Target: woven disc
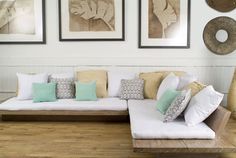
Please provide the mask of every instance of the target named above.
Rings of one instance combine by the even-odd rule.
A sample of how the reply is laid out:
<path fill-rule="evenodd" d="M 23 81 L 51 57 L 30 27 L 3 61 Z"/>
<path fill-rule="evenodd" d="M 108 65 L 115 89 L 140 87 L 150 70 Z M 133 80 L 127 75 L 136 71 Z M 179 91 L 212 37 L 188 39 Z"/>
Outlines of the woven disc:
<path fill-rule="evenodd" d="M 204 42 L 208 49 L 214 53 L 220 55 L 225 55 L 231 53 L 236 50 L 236 21 L 233 19 L 229 17 L 218 17 L 214 19 L 207 23 L 204 30 L 203 35 Z M 225 42 L 221 42 L 217 40 L 216 35 L 216 33 L 220 30 L 224 30 L 228 33 L 228 37 L 226 41 Z"/>
<path fill-rule="evenodd" d="M 236 7 L 236 0 L 206 0 L 207 4 L 212 8 L 218 11 L 223 12 L 228 12 L 234 10 Z"/>

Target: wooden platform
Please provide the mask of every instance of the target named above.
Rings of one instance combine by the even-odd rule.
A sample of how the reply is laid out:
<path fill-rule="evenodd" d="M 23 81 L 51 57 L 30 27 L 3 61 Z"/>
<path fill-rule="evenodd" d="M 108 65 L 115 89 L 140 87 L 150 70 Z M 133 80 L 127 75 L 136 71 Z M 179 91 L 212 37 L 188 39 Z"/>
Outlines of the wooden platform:
<path fill-rule="evenodd" d="M 3 110 L 5 111 L 0 111 L 0 115 L 2 115 L 2 121 L 126 121 L 130 118 L 129 117 L 128 111 L 24 111 L 9 111 Z"/>

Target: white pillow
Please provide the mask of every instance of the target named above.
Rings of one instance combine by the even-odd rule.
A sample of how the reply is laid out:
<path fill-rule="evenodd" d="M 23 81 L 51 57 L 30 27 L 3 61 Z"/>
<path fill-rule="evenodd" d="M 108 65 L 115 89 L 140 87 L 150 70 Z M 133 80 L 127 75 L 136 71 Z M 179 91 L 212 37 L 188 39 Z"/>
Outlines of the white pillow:
<path fill-rule="evenodd" d="M 45 73 L 32 75 L 28 74 L 17 73 L 18 83 L 18 92 L 17 99 L 20 100 L 31 100 L 33 98 L 33 94 L 32 85 L 34 83 L 47 83 L 48 79 L 48 75 Z"/>
<path fill-rule="evenodd" d="M 131 80 L 129 79 L 134 79 L 136 76 L 136 74 L 132 72 L 121 72 L 113 71 L 109 71 L 108 74 L 108 93 L 109 97 L 118 97 L 120 93 L 121 81 L 122 79 Z"/>
<path fill-rule="evenodd" d="M 188 126 L 192 126 L 196 125 L 200 123 L 210 116 L 217 108 L 220 104 L 223 99 L 223 97 L 224 95 L 214 90 L 213 86 L 208 86 L 202 90 L 193 97 L 190 102 L 186 110 L 185 111 L 184 115 L 186 123 Z"/>
<path fill-rule="evenodd" d="M 58 78 L 62 79 L 67 78 L 74 78 L 74 73 L 60 73 L 58 74 L 51 74 L 50 77 L 53 78 Z"/>
<path fill-rule="evenodd" d="M 184 75 L 179 77 L 179 84 L 177 90 L 181 90 L 185 87 L 191 83 L 195 81 L 197 81 L 197 77 L 190 74 L 186 74 L 188 73 L 184 74 Z"/>
<path fill-rule="evenodd" d="M 158 90 L 157 95 L 157 100 L 159 100 L 162 95 L 163 95 L 165 91 L 169 89 L 173 89 L 176 90 L 178 86 L 179 82 L 179 77 L 174 74 L 175 73 L 170 73 L 162 82 Z"/>

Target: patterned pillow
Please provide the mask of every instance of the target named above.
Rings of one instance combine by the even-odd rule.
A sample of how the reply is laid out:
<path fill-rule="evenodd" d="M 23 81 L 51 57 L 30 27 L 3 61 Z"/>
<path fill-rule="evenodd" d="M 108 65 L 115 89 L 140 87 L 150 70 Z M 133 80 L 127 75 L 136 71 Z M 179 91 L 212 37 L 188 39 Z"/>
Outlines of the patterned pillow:
<path fill-rule="evenodd" d="M 123 79 L 121 81 L 121 86 L 120 97 L 121 99 L 125 99 L 128 100 L 128 99 L 143 100 L 144 98 L 143 94 L 144 88 L 144 80 L 140 79 L 127 80 Z"/>
<path fill-rule="evenodd" d="M 187 90 L 182 91 L 180 95 L 176 97 L 176 99 L 172 102 L 165 115 L 163 123 L 164 122 L 170 122 L 177 118 L 185 109 L 187 106 L 191 98 L 191 89 Z"/>
<path fill-rule="evenodd" d="M 49 80 L 51 82 L 53 82 L 57 84 L 56 88 L 57 96 L 58 99 L 67 99 L 74 98 L 75 89 L 74 84 L 74 79 L 72 78 L 54 78 L 50 77 Z"/>

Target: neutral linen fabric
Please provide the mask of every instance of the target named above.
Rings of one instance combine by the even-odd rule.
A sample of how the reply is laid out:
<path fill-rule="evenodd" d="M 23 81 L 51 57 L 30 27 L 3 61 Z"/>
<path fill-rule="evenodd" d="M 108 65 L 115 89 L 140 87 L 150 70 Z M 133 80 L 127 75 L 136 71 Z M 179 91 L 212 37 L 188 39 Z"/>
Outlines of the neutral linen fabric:
<path fill-rule="evenodd" d="M 48 74 L 44 73 L 31 75 L 32 74 L 27 74 L 17 73 L 18 83 L 18 90 L 17 99 L 20 100 L 31 100 L 33 97 L 33 91 L 32 84 L 35 83 L 47 83 L 48 81 Z"/>
<path fill-rule="evenodd" d="M 214 90 L 213 86 L 208 86 L 205 88 L 193 97 L 190 102 L 186 110 L 185 111 L 184 115 L 186 123 L 189 126 L 194 126 L 200 123 L 210 116 L 217 108 L 220 104 L 223 99 L 223 97 L 224 95 Z"/>
<path fill-rule="evenodd" d="M 33 83 L 33 101 L 34 103 L 43 102 L 52 102 L 57 100 L 56 95 L 56 83 Z"/>
<path fill-rule="evenodd" d="M 79 101 L 95 101 L 97 100 L 96 91 L 96 81 L 88 82 L 90 83 L 84 83 L 79 81 L 77 82 L 76 83 L 76 100 Z"/>
<path fill-rule="evenodd" d="M 108 71 L 108 96 L 111 97 L 116 97 L 120 96 L 121 80 L 124 79 L 129 79 L 127 80 L 134 79 L 136 76 L 136 74 L 132 72 L 128 72 L 116 71 Z"/>
<path fill-rule="evenodd" d="M 184 75 L 186 72 L 182 71 L 157 71 L 157 73 L 161 73 L 162 75 L 162 79 L 166 78 L 170 73 L 174 73 L 175 75 L 179 77 Z"/>
<path fill-rule="evenodd" d="M 159 100 L 163 94 L 164 94 L 166 90 L 171 89 L 172 89 L 176 90 L 179 84 L 179 77 L 174 74 L 175 73 L 171 73 L 166 77 L 165 77 L 163 81 L 161 83 L 157 93 L 157 100 Z"/>
<path fill-rule="evenodd" d="M 179 77 L 179 84 L 177 88 L 177 90 L 181 90 L 182 89 L 191 83 L 197 81 L 197 77 L 193 75 L 187 73 L 185 74 L 184 75 Z"/>
<path fill-rule="evenodd" d="M 188 85 L 184 87 L 186 88 L 183 88 L 184 90 L 191 89 L 191 93 L 192 97 L 194 96 L 207 86 L 199 82 L 196 81 L 191 83 Z"/>
<path fill-rule="evenodd" d="M 103 98 L 107 97 L 108 92 L 107 91 L 107 71 L 103 70 L 89 70 L 87 71 L 78 71 L 77 74 L 77 80 L 83 82 L 87 82 L 96 81 L 96 93 L 98 98 Z"/>
<path fill-rule="evenodd" d="M 161 83 L 163 74 L 154 72 L 150 72 L 148 73 L 140 73 L 139 78 L 144 80 L 144 98 L 147 99 L 156 99 L 157 91 Z"/>
<path fill-rule="evenodd" d="M 64 77 L 57 77 L 59 78 L 51 76 L 49 78 L 49 82 L 51 82 L 56 83 L 56 94 L 58 99 L 67 99 L 74 98 L 75 94 L 75 89 L 74 78 L 68 77 L 70 78 Z"/>
<path fill-rule="evenodd" d="M 191 89 L 187 90 L 182 91 L 180 95 L 176 97 L 176 99 L 172 102 L 170 106 L 166 112 L 164 119 L 163 123 L 164 122 L 170 122 L 176 119 L 186 108 L 191 98 Z"/>
<path fill-rule="evenodd" d="M 74 99 L 59 99 L 55 102 L 39 103 L 35 103 L 34 104 L 32 100 L 25 100 L 21 101 L 16 99 L 17 98 L 12 98 L 1 104 L 0 105 L 0 110 L 9 110 L 13 111 L 24 110 L 82 110 L 87 111 L 85 110 L 94 111 L 101 110 L 99 111 L 105 110 L 105 111 L 109 110 L 120 111 L 126 111 L 127 109 L 127 101 L 123 100 L 121 100 L 118 98 L 101 98 L 96 101 L 77 101 Z"/>
<path fill-rule="evenodd" d="M 181 119 L 177 119 L 172 122 L 167 123 L 163 123 L 163 118 L 164 116 L 158 111 L 157 111 L 155 106 L 156 104 L 156 100 L 129 100 L 128 103 L 130 118 L 131 129 L 132 137 L 135 139 L 214 139 L 215 137 L 215 132 L 208 127 L 205 123 L 201 123 L 195 126 L 191 127 L 187 126 L 183 118 Z"/>
<path fill-rule="evenodd" d="M 121 85 L 120 98 L 122 99 L 126 99 L 126 100 L 130 99 L 143 100 L 144 98 L 143 94 L 144 84 L 144 80 L 140 79 L 126 80 L 122 79 L 121 81 Z"/>

